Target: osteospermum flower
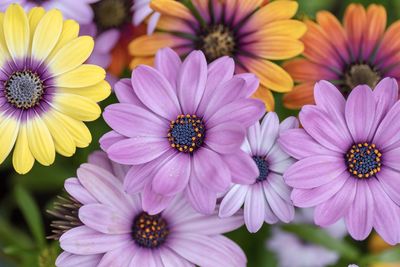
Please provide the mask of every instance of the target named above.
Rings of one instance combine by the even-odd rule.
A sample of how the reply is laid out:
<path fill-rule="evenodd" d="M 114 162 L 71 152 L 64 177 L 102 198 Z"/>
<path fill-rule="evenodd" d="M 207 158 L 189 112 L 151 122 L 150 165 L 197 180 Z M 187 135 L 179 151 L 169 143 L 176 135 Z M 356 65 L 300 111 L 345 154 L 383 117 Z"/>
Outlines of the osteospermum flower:
<path fill-rule="evenodd" d="M 387 77 L 379 83 L 373 90 L 366 85 L 357 86 L 350 93 L 346 102 L 339 89 L 325 81 L 317 83 L 314 90 L 316 105 L 310 105 L 303 107 L 300 113 L 300 121 L 304 129 L 291 129 L 281 134 L 279 141 L 284 151 L 299 160 L 286 171 L 284 175 L 285 181 L 294 188 L 291 196 L 294 204 L 300 207 L 309 207 L 316 206 L 314 217 L 316 224 L 323 226 L 329 225 L 344 217 L 347 228 L 352 237 L 358 240 L 365 239 L 373 228 L 391 245 L 400 242 L 400 206 L 399 184 L 397 180 L 400 174 L 399 161 L 400 141 L 398 117 L 400 106 L 398 99 L 398 88 L 396 80 Z"/>
<path fill-rule="evenodd" d="M 8 5 L 12 3 L 18 3 L 27 10 L 29 10 L 34 7 L 42 7 L 47 10 L 55 9 L 59 9 L 67 19 L 74 19 L 79 23 L 86 24 L 92 22 L 94 15 L 93 11 L 90 4 L 100 1 L 98 0 L 81 0 L 77 1 L 63 0 L 2 0 L 0 6 L 0 11 L 5 11 Z"/>
<path fill-rule="evenodd" d="M 228 188 L 232 180 L 238 183 L 252 183 L 257 174 L 256 166 L 249 156 L 239 150 L 244 139 L 246 129 L 260 118 L 264 112 L 263 104 L 257 100 L 248 98 L 258 86 L 258 81 L 254 75 L 246 74 L 233 76 L 234 66 L 233 60 L 227 57 L 221 58 L 208 65 L 203 53 L 199 51 L 192 52 L 183 63 L 173 50 L 167 48 L 159 51 L 156 57 L 156 68 L 141 65 L 133 71 L 131 80 L 125 79 L 116 84 L 115 91 L 120 103 L 108 106 L 104 113 L 104 118 L 113 130 L 100 140 L 102 147 L 113 161 L 123 164 L 133 165 L 126 178 L 125 185 L 126 190 L 132 193 L 142 191 L 145 210 L 153 214 L 165 208 L 175 195 L 184 191 L 194 208 L 204 213 L 214 212 L 217 193 L 222 193 Z"/>
<path fill-rule="evenodd" d="M 372 4 L 366 10 L 361 4 L 352 4 L 346 9 L 342 26 L 334 15 L 326 11 L 317 12 L 316 22 L 309 20 L 305 21 L 308 29 L 302 40 L 305 46 L 304 53 L 304 58 L 294 59 L 286 63 L 284 67 L 298 84 L 293 89 L 293 91 L 284 96 L 284 105 L 289 108 L 300 108 L 304 105 L 314 103 L 313 96 L 313 85 L 320 80 L 327 80 L 335 84 L 340 90 L 343 95 L 347 97 L 351 90 L 358 85 L 366 84 L 373 88 L 383 77 L 393 77 L 400 80 L 400 60 L 399 55 L 400 45 L 397 41 L 400 37 L 400 21 L 393 23 L 385 33 L 386 21 L 386 12 L 384 6 Z"/>
<path fill-rule="evenodd" d="M 5 14 L 1 13 L 0 64 L 1 71 L 0 102 L 0 164 L 4 161 L 14 146 L 13 159 L 13 165 L 18 173 L 27 173 L 33 166 L 35 159 L 43 165 L 49 165 L 53 163 L 55 156 L 55 151 L 65 156 L 70 156 L 74 154 L 77 147 L 86 147 L 91 141 L 91 136 L 88 129 L 82 121 L 93 121 L 99 117 L 101 110 L 96 102 L 105 99 L 110 93 L 110 85 L 104 81 L 105 71 L 96 65 L 82 64 L 91 54 L 94 44 L 92 38 L 86 36 L 78 37 L 79 25 L 71 20 L 63 21 L 60 11 L 54 10 L 45 13 L 43 8 L 34 8 L 27 15 L 20 5 L 12 4 L 7 10 Z"/>
<path fill-rule="evenodd" d="M 290 156 L 282 151 L 276 141 L 280 133 L 288 129 L 297 128 L 298 124 L 297 120 L 293 117 L 287 118 L 280 126 L 277 114 L 273 112 L 269 112 L 265 117 L 261 124 L 258 122 L 248 129 L 247 136 L 242 148 L 253 160 L 259 172 L 253 178 L 253 183 L 249 185 L 234 184 L 224 197 L 221 203 L 219 214 L 223 217 L 227 217 L 236 213 L 244 203 L 244 217 L 247 228 L 250 232 L 257 232 L 261 227 L 264 221 L 271 224 L 280 220 L 287 223 L 293 219 L 294 215 L 294 208 L 291 201 L 290 196 L 291 189 L 285 183 L 282 176 L 283 172 L 295 161 Z"/>
<path fill-rule="evenodd" d="M 58 266 L 76 266 L 77 260 L 82 259 L 82 261 L 91 257 L 101 257 L 98 264 L 91 258 L 92 263 L 78 266 L 92 267 L 113 266 L 155 266 L 159 267 L 182 266 L 246 266 L 246 258 L 242 250 L 232 241 L 221 234 L 239 228 L 244 223 L 240 214 L 222 220 L 215 214 L 207 216 L 195 212 L 183 197 L 178 197 L 162 213 L 151 215 L 143 211 L 139 195 L 129 195 L 124 192 L 122 183 L 110 172 L 100 166 L 92 164 L 83 164 L 77 171 L 78 177 L 67 191 L 76 199 L 84 199 L 83 205 L 79 210 L 79 218 L 83 225 L 71 229 L 62 235 L 60 239 L 61 248 L 71 254 L 66 254 L 57 262 Z M 77 258 L 79 254 L 82 258 Z"/>
<path fill-rule="evenodd" d="M 148 63 L 159 48 L 171 47 L 183 57 L 194 50 L 201 50 L 206 56 L 208 63 L 222 56 L 232 56 L 236 63 L 236 73 L 251 72 L 257 75 L 262 86 L 255 96 L 264 100 L 268 109 L 274 109 L 274 102 L 272 94 L 269 89 L 278 92 L 287 92 L 292 89 L 293 81 L 286 71 L 271 61 L 288 59 L 297 55 L 303 51 L 303 44 L 298 40 L 304 33 L 306 29 L 304 23 L 291 19 L 296 13 L 298 5 L 296 1 L 274 1 L 264 6 L 261 1 L 222 1 L 216 0 L 208 1 L 204 0 L 198 1 L 155 0 L 151 2 L 151 7 L 162 15 L 152 36 L 143 36 L 133 40 L 130 46 L 130 51 L 134 58 L 131 64 L 132 69 L 139 64 Z"/>

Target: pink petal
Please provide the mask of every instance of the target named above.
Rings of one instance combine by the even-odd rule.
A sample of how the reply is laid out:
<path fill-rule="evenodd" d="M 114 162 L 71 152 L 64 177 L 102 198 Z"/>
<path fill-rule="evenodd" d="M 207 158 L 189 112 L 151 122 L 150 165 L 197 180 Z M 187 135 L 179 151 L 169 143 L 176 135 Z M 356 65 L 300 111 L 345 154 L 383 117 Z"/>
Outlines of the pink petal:
<path fill-rule="evenodd" d="M 145 248 L 138 248 L 136 253 L 133 258 L 130 264 L 131 267 L 141 266 L 152 267 L 158 267 L 155 260 L 153 250 Z"/>
<path fill-rule="evenodd" d="M 125 137 L 114 131 L 110 131 L 102 136 L 99 141 L 100 145 L 103 150 L 107 152 L 108 150 L 113 144 L 126 139 Z"/>
<path fill-rule="evenodd" d="M 97 203 L 97 201 L 82 185 L 77 178 L 70 178 L 65 181 L 64 185 L 65 189 L 68 193 L 70 195 L 78 201 L 79 203 L 84 204 Z"/>
<path fill-rule="evenodd" d="M 400 101 L 397 101 L 396 103 L 386 114 L 379 126 L 374 137 L 373 141 L 377 146 L 381 152 L 388 148 L 392 145 L 398 143 L 400 140 L 400 135 L 398 134 L 400 131 L 400 120 L 398 119 L 398 115 L 400 112 Z"/>
<path fill-rule="evenodd" d="M 188 261 L 169 249 L 170 248 L 163 248 L 162 252 L 161 250 L 160 252 L 161 260 L 165 267 L 169 266 L 180 267 L 187 267 L 192 265 L 188 262 Z"/>
<path fill-rule="evenodd" d="M 132 86 L 132 84 L 131 79 L 125 78 L 126 79 L 122 79 L 116 83 L 114 87 L 114 91 L 119 102 L 122 103 L 130 104 L 146 108 L 136 95 Z"/>
<path fill-rule="evenodd" d="M 233 152 L 239 150 L 242 143 L 245 137 L 245 130 L 239 123 L 222 123 L 211 128 L 207 130 L 206 135 L 204 142 L 213 150 L 219 153 L 224 154 L 228 154 Z"/>
<path fill-rule="evenodd" d="M 143 210 L 150 214 L 151 215 L 157 214 L 159 213 L 168 207 L 172 201 L 174 197 L 172 196 L 164 196 L 157 193 L 153 190 L 152 185 L 153 184 L 150 183 L 146 184 L 142 193 L 142 202 Z"/>
<path fill-rule="evenodd" d="M 83 267 L 89 267 L 98 266 L 99 263 L 102 258 L 102 254 L 86 255 L 81 255 L 71 254 L 67 252 L 62 252 L 58 257 L 56 260 L 55 265 L 58 267 L 74 267 L 78 266 Z"/>
<path fill-rule="evenodd" d="M 97 267 L 108 267 L 112 266 L 127 267 L 129 266 L 129 264 L 136 253 L 137 249 L 137 248 L 133 243 L 133 241 L 126 243 L 128 244 L 119 248 L 108 252 L 103 256 L 101 261 Z"/>
<path fill-rule="evenodd" d="M 181 60 L 176 52 L 174 51 L 170 48 L 161 48 L 157 53 L 155 58 L 155 62 L 154 64 L 156 69 L 161 72 L 168 81 L 169 81 L 172 88 L 177 88 L 177 82 L 178 74 L 182 64 Z"/>
<path fill-rule="evenodd" d="M 231 154 L 225 155 L 221 155 L 222 159 L 229 167 L 231 174 L 232 178 L 232 182 L 238 184 L 252 184 L 258 176 L 259 172 L 258 168 L 256 164 L 249 154 L 241 150 L 239 150 Z"/>
<path fill-rule="evenodd" d="M 192 207 L 197 211 L 203 214 L 211 214 L 215 211 L 216 203 L 216 193 L 207 188 L 200 183 L 197 178 L 189 180 L 189 185 L 185 192 L 185 194 Z"/>
<path fill-rule="evenodd" d="M 271 187 L 269 183 L 263 182 L 263 187 L 265 195 L 267 202 L 276 216 L 282 221 L 286 223 L 287 223 L 293 220 L 294 216 L 294 208 L 292 204 L 286 201 L 288 200 L 281 198 L 281 196 Z"/>
<path fill-rule="evenodd" d="M 398 205 L 400 206 L 400 172 L 387 167 L 382 167 L 381 171 L 376 174 L 376 176 L 382 187 L 386 193 L 392 200 L 394 202 Z M 386 156 L 385 159 L 385 164 L 387 164 L 386 161 Z M 396 159 L 399 160 L 399 158 Z"/>
<path fill-rule="evenodd" d="M 250 187 L 246 185 L 234 185 L 223 198 L 220 205 L 219 214 L 220 217 L 227 217 L 231 216 L 237 212 L 242 206 L 245 200 L 248 191 Z"/>

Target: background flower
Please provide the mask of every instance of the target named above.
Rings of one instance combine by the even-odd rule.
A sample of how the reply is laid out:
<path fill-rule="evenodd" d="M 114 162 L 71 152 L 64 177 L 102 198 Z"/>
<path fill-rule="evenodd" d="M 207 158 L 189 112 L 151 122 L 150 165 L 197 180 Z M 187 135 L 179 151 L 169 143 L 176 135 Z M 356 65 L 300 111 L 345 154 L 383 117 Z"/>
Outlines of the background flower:
<path fill-rule="evenodd" d="M 269 89 L 278 92 L 289 92 L 293 86 L 292 78 L 279 66 L 271 61 L 287 59 L 300 54 L 303 50 L 303 44 L 298 40 L 304 33 L 306 29 L 303 23 L 291 19 L 296 13 L 298 5 L 296 1 L 275 1 L 265 5 L 260 1 L 188 1 L 182 2 L 171 0 L 151 1 L 151 7 L 160 13 L 161 17 L 156 27 L 158 32 L 148 36 L 143 36 L 134 40 L 130 45 L 129 49 L 134 58 L 131 64 L 131 68 L 150 60 L 159 48 L 171 47 L 183 57 L 195 49 L 203 50 L 209 63 L 220 56 L 230 56 L 234 58 L 236 65 L 236 73 L 251 72 L 257 75 L 260 80 L 261 87 L 254 96 L 263 100 L 270 111 L 274 108 L 274 99 Z"/>

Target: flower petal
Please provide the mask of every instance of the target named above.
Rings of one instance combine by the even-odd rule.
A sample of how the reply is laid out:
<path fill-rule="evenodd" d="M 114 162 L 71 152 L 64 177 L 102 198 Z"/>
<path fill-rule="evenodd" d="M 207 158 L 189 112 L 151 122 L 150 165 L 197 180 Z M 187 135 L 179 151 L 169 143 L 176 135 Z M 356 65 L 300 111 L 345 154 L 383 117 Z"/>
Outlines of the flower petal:
<path fill-rule="evenodd" d="M 6 9 L 3 25 L 4 34 L 6 43 L 9 51 L 14 60 L 23 60 L 28 54 L 30 38 L 29 22 L 27 16 L 25 12 L 21 6 L 17 4 L 12 4 Z"/>
<path fill-rule="evenodd" d="M 26 123 L 21 123 L 20 127 L 19 128 L 18 137 L 16 141 L 14 150 L 13 155 L 13 165 L 16 171 L 20 174 L 25 174 L 29 172 L 33 166 L 35 160 L 30 150 L 29 145 L 27 134 Z M 13 143 L 12 141 L 10 146 L 12 147 Z M 5 134 L 7 132 L 4 132 L 4 136 Z M 1 131 L 1 127 L 1 123 L 0 126 Z M 8 146 L 3 146 L 6 147 Z"/>
<path fill-rule="evenodd" d="M 44 122 L 38 114 L 37 114 L 27 120 L 27 135 L 30 149 L 32 154 L 35 158 L 37 160 L 43 165 L 48 166 L 54 162 L 55 158 L 55 149 L 53 139 L 51 135 L 49 130 Z"/>
<path fill-rule="evenodd" d="M 287 201 L 287 200 L 282 198 L 275 190 L 275 189 L 271 187 L 270 183 L 264 182 L 263 187 L 266 199 L 268 204 L 271 208 L 275 215 L 282 221 L 286 223 L 287 223 L 293 220 L 294 216 L 294 208 L 292 204 Z"/>
<path fill-rule="evenodd" d="M 262 186 L 262 183 L 257 183 L 251 186 L 250 186 L 245 198 L 244 207 L 244 218 L 247 228 L 249 232 L 254 233 L 258 231 L 262 226 L 264 221 L 265 215 L 265 208 L 266 202 Z"/>
<path fill-rule="evenodd" d="M 179 72 L 180 69 L 182 64 L 181 59 L 180 59 L 178 54 L 170 48 L 163 48 L 158 51 L 155 58 L 155 68 L 163 74 L 165 78 L 169 81 L 172 87 L 173 88 L 177 88 L 177 80 Z"/>
<path fill-rule="evenodd" d="M 215 210 L 217 198 L 216 193 L 211 191 L 209 188 L 205 187 L 202 183 L 198 181 L 197 177 L 189 180 L 189 185 L 186 190 L 185 194 L 189 202 L 194 209 L 199 212 L 203 214 L 212 214 Z"/>
<path fill-rule="evenodd" d="M 220 217 L 229 217 L 236 213 L 242 206 L 245 200 L 247 193 L 250 188 L 249 186 L 245 185 L 234 185 L 223 198 L 220 205 L 219 214 Z"/>
<path fill-rule="evenodd" d="M 232 182 L 238 184 L 252 184 L 259 175 L 259 171 L 257 166 L 254 161 L 249 154 L 241 150 L 239 150 L 231 154 L 223 155 L 222 156 L 223 161 L 229 166 L 231 172 L 232 178 Z"/>
<path fill-rule="evenodd" d="M 232 123 L 222 123 L 215 126 L 207 130 L 206 135 L 204 142 L 213 150 L 219 153 L 223 154 L 227 154 L 231 153 L 240 149 L 240 147 L 243 142 L 245 135 L 245 131 L 243 127 L 238 123 L 230 122 Z"/>

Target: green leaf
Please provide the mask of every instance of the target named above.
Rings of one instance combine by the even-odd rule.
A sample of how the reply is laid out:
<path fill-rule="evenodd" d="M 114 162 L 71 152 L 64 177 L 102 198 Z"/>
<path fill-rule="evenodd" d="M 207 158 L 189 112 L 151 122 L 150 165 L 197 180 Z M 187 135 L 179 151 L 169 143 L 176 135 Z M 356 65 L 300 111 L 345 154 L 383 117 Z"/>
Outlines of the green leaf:
<path fill-rule="evenodd" d="M 302 239 L 309 242 L 320 245 L 326 248 L 336 252 L 344 258 L 352 261 L 356 261 L 361 253 L 354 247 L 348 243 L 344 240 L 340 240 L 335 238 L 331 236 L 325 231 L 312 225 L 304 224 L 288 224 L 282 226 L 283 230 L 290 232 L 295 234 Z"/>
<path fill-rule="evenodd" d="M 34 246 L 33 241 L 24 233 L 17 228 L 16 228 L 8 222 L 2 218 L 0 216 L 0 242 L 3 246 L 7 246 L 16 247 L 20 250 L 28 250 L 33 248 Z"/>
<path fill-rule="evenodd" d="M 16 201 L 25 219 L 36 242 L 40 248 L 44 248 L 46 243 L 43 223 L 40 211 L 35 201 L 32 197 L 27 190 L 20 186 L 16 186 L 15 193 Z"/>
<path fill-rule="evenodd" d="M 400 262 L 400 247 L 397 247 L 390 249 L 382 252 L 382 253 L 376 255 L 364 256 L 360 262 L 360 266 L 365 266 L 369 265 L 373 263 L 379 263 Z"/>

